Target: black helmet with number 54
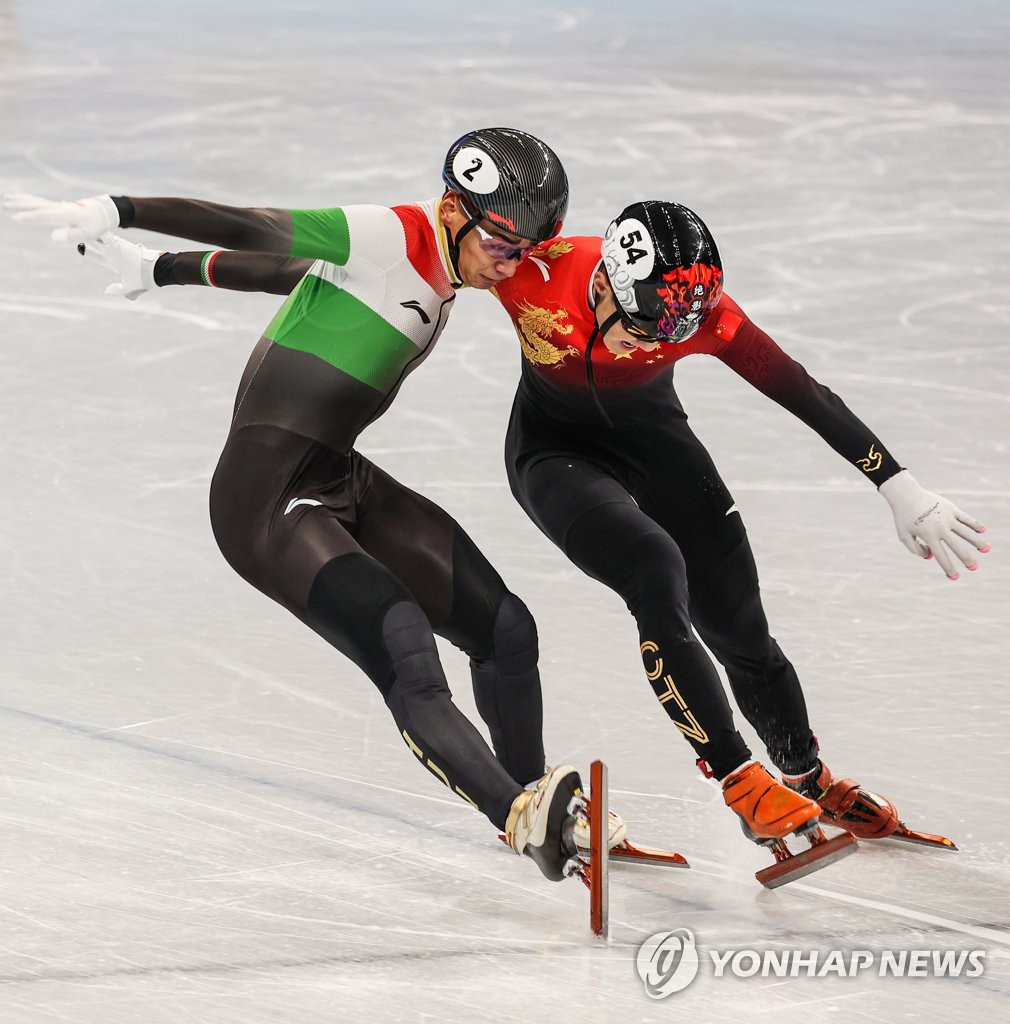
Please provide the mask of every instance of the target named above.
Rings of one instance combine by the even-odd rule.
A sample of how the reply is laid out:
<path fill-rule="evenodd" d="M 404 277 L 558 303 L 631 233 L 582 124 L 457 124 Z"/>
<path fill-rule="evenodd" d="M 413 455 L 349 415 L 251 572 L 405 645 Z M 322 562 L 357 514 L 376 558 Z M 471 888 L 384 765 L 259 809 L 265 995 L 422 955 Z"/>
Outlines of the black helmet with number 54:
<path fill-rule="evenodd" d="M 608 225 L 602 244 L 602 255 L 625 329 L 634 335 L 669 342 L 681 342 L 692 336 L 710 315 L 722 296 L 723 278 L 722 264 L 714 239 L 703 221 L 691 210 L 677 203 L 653 200 L 633 203 Z"/>
<path fill-rule="evenodd" d="M 443 179 L 448 189 L 461 195 L 471 217 L 477 219 L 485 218 L 511 234 L 536 242 L 547 240 L 559 232 L 567 210 L 569 191 L 567 176 L 557 155 L 544 142 L 522 131 L 498 127 L 471 131 L 455 141 L 449 149 L 444 162 Z"/>

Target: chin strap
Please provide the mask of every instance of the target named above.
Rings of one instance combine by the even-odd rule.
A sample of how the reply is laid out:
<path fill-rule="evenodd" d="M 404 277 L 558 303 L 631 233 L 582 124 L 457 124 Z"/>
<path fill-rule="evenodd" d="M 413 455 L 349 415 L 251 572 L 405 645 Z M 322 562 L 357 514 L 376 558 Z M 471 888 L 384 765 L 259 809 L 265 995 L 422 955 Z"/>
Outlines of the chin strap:
<path fill-rule="evenodd" d="M 453 271 L 462 283 L 462 277 L 458 265 L 460 246 L 462 240 L 477 224 L 481 218 L 479 214 L 469 219 L 460 229 L 454 238 L 446 227 L 446 238 L 449 257 Z"/>
<path fill-rule="evenodd" d="M 615 310 L 595 331 L 602 337 L 617 323 L 621 321 L 621 314 Z"/>

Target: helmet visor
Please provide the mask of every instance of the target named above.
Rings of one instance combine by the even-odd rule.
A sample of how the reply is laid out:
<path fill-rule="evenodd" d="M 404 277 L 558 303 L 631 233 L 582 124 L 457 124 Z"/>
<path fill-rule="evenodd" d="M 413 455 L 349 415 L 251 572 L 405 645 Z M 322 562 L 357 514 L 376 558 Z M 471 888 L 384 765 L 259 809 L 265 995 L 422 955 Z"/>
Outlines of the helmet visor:
<path fill-rule="evenodd" d="M 630 335 L 637 340 L 649 342 L 657 342 L 678 343 L 686 340 L 694 335 L 702 324 L 704 318 L 698 317 L 689 319 L 685 318 L 678 320 L 667 317 L 655 324 L 653 332 L 634 322 L 628 315 L 623 314 L 620 321 L 622 328 Z"/>
<path fill-rule="evenodd" d="M 690 318 L 682 318 L 676 321 L 671 318 L 664 318 L 657 326 L 658 340 L 671 343 L 683 342 L 693 336 L 701 326 L 706 317 L 694 316 Z"/>
<path fill-rule="evenodd" d="M 459 198 L 461 208 L 471 220 L 482 250 L 497 261 L 508 261 L 513 260 L 520 261 L 528 255 L 539 243 L 519 244 L 503 237 L 491 234 L 480 226 L 478 222 L 483 215 L 478 211 L 472 211 L 460 194 Z"/>
<path fill-rule="evenodd" d="M 655 342 L 663 339 L 655 337 L 643 328 L 633 322 L 626 315 L 622 315 L 620 320 L 621 328 L 635 339 L 650 342 Z"/>

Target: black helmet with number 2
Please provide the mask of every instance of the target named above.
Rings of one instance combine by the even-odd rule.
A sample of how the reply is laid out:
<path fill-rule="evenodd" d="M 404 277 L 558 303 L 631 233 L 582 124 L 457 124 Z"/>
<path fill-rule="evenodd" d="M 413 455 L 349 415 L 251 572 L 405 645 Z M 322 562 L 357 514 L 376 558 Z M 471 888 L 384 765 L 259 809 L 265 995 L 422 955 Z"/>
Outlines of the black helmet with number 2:
<path fill-rule="evenodd" d="M 691 337 L 706 320 L 721 298 L 723 282 L 722 263 L 714 240 L 706 225 L 693 211 L 677 203 L 653 200 L 633 203 L 608 225 L 602 244 L 602 255 L 624 326 L 634 334 L 668 342 L 681 342 Z"/>
<path fill-rule="evenodd" d="M 557 155 L 544 142 L 522 131 L 499 127 L 474 130 L 462 136 L 451 145 L 444 160 L 443 179 L 448 189 L 462 196 L 474 221 L 485 218 L 511 234 L 536 242 L 547 240 L 559 232 L 567 210 L 569 191 L 567 176 Z"/>

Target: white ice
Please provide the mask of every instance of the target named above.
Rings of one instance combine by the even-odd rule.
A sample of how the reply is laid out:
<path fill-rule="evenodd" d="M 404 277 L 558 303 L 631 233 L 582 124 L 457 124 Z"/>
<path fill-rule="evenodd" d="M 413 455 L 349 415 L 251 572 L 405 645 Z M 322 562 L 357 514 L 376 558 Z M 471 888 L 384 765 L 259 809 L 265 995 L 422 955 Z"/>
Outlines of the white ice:
<path fill-rule="evenodd" d="M 196 1024 L 336 1021 L 586 1021 L 794 1022 L 1010 1019 L 1010 829 L 1007 825 L 1010 327 L 1010 12 L 997 0 L 836 4 L 585 0 L 576 6 L 399 4 L 0 0 L 0 186 L 68 199 L 100 192 L 195 195 L 232 203 L 301 206 L 410 201 L 436 194 L 445 145 L 470 126 L 510 123 L 544 136 L 561 153 L 573 180 L 570 233 L 596 233 L 633 198 L 674 197 L 701 212 L 719 238 L 732 295 L 820 380 L 835 389 L 919 479 L 989 523 L 993 550 L 955 585 L 899 546 L 886 504 L 812 433 L 714 361 L 690 360 L 678 368 L 679 391 L 732 489 L 751 532 L 773 630 L 803 678 L 814 725 L 831 766 L 891 795 L 909 823 L 954 836 L 957 855 L 880 845 L 776 893 L 754 882 L 766 856 L 745 842 L 643 680 L 634 625 L 618 598 L 578 573 L 530 524 L 509 496 L 499 455 L 520 356 L 494 299 L 465 293 L 436 352 L 360 444 L 366 455 L 455 514 L 534 612 L 541 632 L 548 759 L 609 762 L 613 800 L 641 842 L 674 846 L 692 861 L 690 872 L 614 869 L 610 943 L 590 939 L 585 894 L 575 882 L 550 885 L 415 763 L 370 684 L 352 665 L 230 572 L 207 527 L 206 493 L 245 356 L 277 305 L 275 299 L 179 288 L 131 302 L 104 298 L 102 271 L 49 244 L 44 230 L 0 220 L 0 508 L 4 578 L 0 719 L 0 1014 L 2 1024 Z M 651 1002 L 634 969 L 635 950 L 651 933 L 688 927 L 703 949 L 986 950 L 982 978 L 715 978 L 709 966 L 687 991 Z M 459 704 L 473 713 L 464 657 L 443 649 Z"/>

